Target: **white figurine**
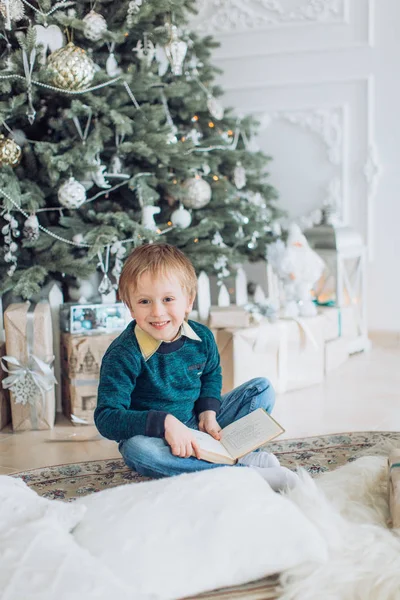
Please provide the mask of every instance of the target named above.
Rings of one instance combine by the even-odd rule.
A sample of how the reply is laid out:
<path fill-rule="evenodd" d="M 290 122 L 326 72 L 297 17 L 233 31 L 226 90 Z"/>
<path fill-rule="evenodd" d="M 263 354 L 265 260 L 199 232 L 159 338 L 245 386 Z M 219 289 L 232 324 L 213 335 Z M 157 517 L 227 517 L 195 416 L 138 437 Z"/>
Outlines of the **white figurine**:
<path fill-rule="evenodd" d="M 279 241 L 269 247 L 267 255 L 268 261 L 282 281 L 285 295 L 285 301 L 284 316 L 294 318 L 298 316 L 310 317 L 316 315 L 317 311 L 311 296 L 311 289 L 321 276 L 325 266 L 324 262 L 315 251 L 311 249 L 305 237 L 297 224 L 291 224 L 286 245 Z"/>
<path fill-rule="evenodd" d="M 145 205 L 142 209 L 142 218 L 141 222 L 142 226 L 150 230 L 155 231 L 159 228 L 158 227 L 154 219 L 154 215 L 160 213 L 161 209 L 162 208 L 151 205 Z"/>

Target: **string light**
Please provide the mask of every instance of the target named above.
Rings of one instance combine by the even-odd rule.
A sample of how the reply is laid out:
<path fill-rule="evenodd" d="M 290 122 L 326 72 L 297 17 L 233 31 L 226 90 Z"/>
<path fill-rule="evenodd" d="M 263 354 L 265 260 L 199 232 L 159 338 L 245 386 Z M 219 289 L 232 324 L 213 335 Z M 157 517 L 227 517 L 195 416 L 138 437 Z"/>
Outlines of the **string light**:
<path fill-rule="evenodd" d="M 167 222 L 168 226 L 171 226 L 173 224 L 171 223 L 173 222 L 169 221 Z"/>
<path fill-rule="evenodd" d="M 211 120 L 208 124 L 208 125 L 210 128 L 214 128 L 215 126 L 213 122 Z"/>
<path fill-rule="evenodd" d="M 232 130 L 228 130 L 227 133 L 229 136 L 233 136 L 233 131 Z"/>
<path fill-rule="evenodd" d="M 194 243 L 198 243 L 199 239 L 198 241 L 198 238 L 195 238 L 194 241 Z"/>
<path fill-rule="evenodd" d="M 214 181 L 218 181 L 219 179 L 220 178 L 216 175 L 214 175 L 213 178 Z"/>
<path fill-rule="evenodd" d="M 194 115 L 191 120 L 193 121 L 191 122 L 195 122 L 199 120 L 199 117 L 196 115 Z"/>
<path fill-rule="evenodd" d="M 173 184 L 177 184 L 177 180 L 175 178 L 172 182 Z"/>
<path fill-rule="evenodd" d="M 182 136 L 184 137 L 181 137 L 181 141 L 184 142 L 186 141 L 186 137 Z"/>

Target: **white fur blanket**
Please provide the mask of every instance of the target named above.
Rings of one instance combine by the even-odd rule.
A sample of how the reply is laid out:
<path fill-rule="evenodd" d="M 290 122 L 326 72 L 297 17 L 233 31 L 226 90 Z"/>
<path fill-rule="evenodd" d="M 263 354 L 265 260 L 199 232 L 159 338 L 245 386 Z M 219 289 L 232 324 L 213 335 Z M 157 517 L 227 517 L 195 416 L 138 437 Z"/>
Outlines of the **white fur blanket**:
<path fill-rule="evenodd" d="M 305 471 L 301 473 L 301 484 L 295 489 L 288 492 L 288 496 L 320 530 L 327 542 L 329 553 L 328 562 L 319 565 L 304 564 L 281 575 L 282 592 L 280 600 L 400 600 L 400 530 L 390 530 L 387 524 L 389 519 L 388 502 L 388 478 L 387 457 L 370 456 L 359 459 L 334 471 L 324 474 L 314 481 Z"/>

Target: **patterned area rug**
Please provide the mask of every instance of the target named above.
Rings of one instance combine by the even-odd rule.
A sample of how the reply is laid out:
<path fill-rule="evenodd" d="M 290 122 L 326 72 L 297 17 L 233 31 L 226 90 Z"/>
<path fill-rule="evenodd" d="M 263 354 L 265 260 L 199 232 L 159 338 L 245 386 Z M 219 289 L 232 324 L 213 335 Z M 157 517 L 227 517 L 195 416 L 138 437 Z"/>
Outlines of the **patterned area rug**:
<path fill-rule="evenodd" d="M 279 441 L 268 444 L 267 449 L 277 455 L 282 465 L 290 468 L 303 467 L 313 476 L 332 470 L 362 456 L 386 453 L 384 449 L 391 445 L 400 447 L 400 432 L 362 432 L 360 433 L 344 433 Z M 126 468 L 122 460 L 102 460 L 55 466 L 27 471 L 12 475 L 21 478 L 40 495 L 53 499 L 61 499 L 69 501 L 82 496 L 119 485 L 149 480 Z M 203 594 L 195 597 L 204 600 L 230 599 L 247 600 L 276 600 L 279 596 L 279 588 L 276 576 L 250 583 L 250 584 Z"/>

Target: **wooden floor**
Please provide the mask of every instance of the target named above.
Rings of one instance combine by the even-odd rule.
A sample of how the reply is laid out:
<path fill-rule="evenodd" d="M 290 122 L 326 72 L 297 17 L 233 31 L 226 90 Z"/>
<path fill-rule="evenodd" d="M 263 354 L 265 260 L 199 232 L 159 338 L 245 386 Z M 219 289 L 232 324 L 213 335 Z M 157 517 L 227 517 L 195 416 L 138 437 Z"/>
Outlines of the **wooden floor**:
<path fill-rule="evenodd" d="M 372 348 L 370 352 L 352 356 L 344 365 L 329 375 L 322 384 L 278 396 L 274 416 L 286 429 L 284 437 L 288 438 L 308 436 L 339 432 L 373 430 L 400 431 L 400 335 L 390 334 L 373 334 L 372 338 Z M 28 469 L 51 465 L 120 457 L 116 443 L 99 438 L 94 427 L 72 426 L 60 414 L 54 430 L 13 433 L 7 428 L 0 431 L 0 474 L 8 474 Z M 78 441 L 83 436 L 94 441 Z M 58 441 L 66 437 L 74 441 Z"/>

